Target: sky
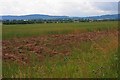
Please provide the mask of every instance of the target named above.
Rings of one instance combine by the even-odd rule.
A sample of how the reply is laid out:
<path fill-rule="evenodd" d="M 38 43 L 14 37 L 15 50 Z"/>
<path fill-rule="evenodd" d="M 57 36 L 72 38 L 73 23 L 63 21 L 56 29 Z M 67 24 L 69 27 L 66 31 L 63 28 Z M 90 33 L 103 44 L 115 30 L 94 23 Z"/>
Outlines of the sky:
<path fill-rule="evenodd" d="M 112 14 L 117 14 L 118 12 L 118 1 L 120 0 L 98 0 L 100 1 L 96 0 L 0 0 L 0 15 L 21 15 L 38 14 L 54 15 L 61 16 L 77 16 L 81 17 L 82 16 L 93 16 L 97 15 Z"/>

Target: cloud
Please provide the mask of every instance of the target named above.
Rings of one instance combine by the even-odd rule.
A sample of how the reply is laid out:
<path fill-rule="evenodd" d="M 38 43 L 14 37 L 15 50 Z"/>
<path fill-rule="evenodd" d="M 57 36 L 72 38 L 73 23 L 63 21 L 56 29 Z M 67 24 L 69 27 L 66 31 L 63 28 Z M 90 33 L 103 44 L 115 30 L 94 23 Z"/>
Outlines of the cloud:
<path fill-rule="evenodd" d="M 0 0 L 0 3 L 2 3 L 0 6 L 0 15 L 19 15 L 36 14 L 42 14 L 55 15 L 59 15 L 76 16 L 84 16 L 95 15 L 108 14 L 117 13 L 116 8 L 117 10 L 116 6 L 117 7 L 115 2 L 112 3 L 113 2 L 112 1 L 116 1 L 116 2 L 119 0 L 109 0 L 111 3 L 107 0 L 102 0 L 98 2 L 97 0 L 7 0 Z M 97 1 L 97 5 L 96 2 L 96 1 Z"/>
<path fill-rule="evenodd" d="M 95 6 L 97 10 L 98 9 L 102 11 L 114 13 L 117 13 L 118 11 L 118 2 L 96 2 L 92 3 L 92 6 Z"/>

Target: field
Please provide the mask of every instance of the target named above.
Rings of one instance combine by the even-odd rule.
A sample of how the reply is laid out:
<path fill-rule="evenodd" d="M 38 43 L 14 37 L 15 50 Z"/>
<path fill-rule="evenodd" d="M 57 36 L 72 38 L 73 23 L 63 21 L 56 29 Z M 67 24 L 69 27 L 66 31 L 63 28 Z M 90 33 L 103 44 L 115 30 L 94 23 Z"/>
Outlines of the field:
<path fill-rule="evenodd" d="M 91 31 L 97 29 L 101 30 L 113 28 L 117 28 L 116 25 L 117 27 L 118 23 L 114 21 L 112 22 L 95 22 L 87 23 L 89 22 L 74 23 L 62 23 L 54 24 L 56 23 L 44 24 L 34 24 L 18 25 L 3 25 L 3 30 L 2 28 L 3 32 L 3 39 L 14 38 L 24 37 L 33 36 L 45 35 L 52 34 L 59 34 L 68 33 L 72 31 L 72 32 L 78 30 L 78 31 L 80 30 L 82 32 L 87 31 Z"/>
<path fill-rule="evenodd" d="M 3 63 L 2 65 L 3 69 L 3 73 L 2 73 L 4 78 L 115 78 L 118 76 L 117 71 L 117 62 L 118 58 L 117 58 L 118 38 L 118 33 L 117 28 L 118 26 L 117 21 L 108 21 L 104 22 L 92 22 L 70 23 L 59 23 L 37 24 L 15 25 L 3 25 L 2 30 L 3 30 L 2 45 L 3 55 L 2 53 L 3 59 Z"/>

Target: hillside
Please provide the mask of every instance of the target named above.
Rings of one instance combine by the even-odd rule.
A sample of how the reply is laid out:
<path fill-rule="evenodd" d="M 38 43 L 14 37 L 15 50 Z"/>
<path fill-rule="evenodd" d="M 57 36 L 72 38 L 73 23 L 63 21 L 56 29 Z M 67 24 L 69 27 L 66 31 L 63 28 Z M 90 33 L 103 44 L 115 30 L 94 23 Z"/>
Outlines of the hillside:
<path fill-rule="evenodd" d="M 120 19 L 118 16 L 118 14 L 105 15 L 97 16 L 81 17 L 77 17 L 63 16 L 53 16 L 49 15 L 37 14 L 33 14 L 29 15 L 17 16 L 10 15 L 6 16 L 1 16 L 0 17 L 2 17 L 2 20 L 26 20 L 39 19 L 46 19 L 44 20 L 52 19 L 50 20 L 57 19 L 85 19 L 98 20 L 111 19 L 116 19 L 114 20 L 119 19 Z"/>

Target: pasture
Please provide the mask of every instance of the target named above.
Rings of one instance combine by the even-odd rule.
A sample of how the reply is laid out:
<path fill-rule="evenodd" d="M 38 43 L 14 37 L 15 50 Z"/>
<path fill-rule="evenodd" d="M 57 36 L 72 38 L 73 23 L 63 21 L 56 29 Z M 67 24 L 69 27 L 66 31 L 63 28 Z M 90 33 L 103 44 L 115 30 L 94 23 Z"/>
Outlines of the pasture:
<path fill-rule="evenodd" d="M 3 69 L 2 76 L 5 78 L 115 78 L 118 76 L 117 71 L 117 63 L 118 57 L 117 59 L 118 41 L 118 30 L 117 32 L 118 22 L 116 21 L 106 21 L 104 22 L 92 22 L 70 23 L 59 23 L 37 24 L 15 25 L 3 25 L 2 30 L 3 31 L 2 36 L 3 40 L 2 44 L 3 48 L 3 63 L 2 65 Z"/>
<path fill-rule="evenodd" d="M 40 24 L 32 24 L 16 25 L 3 25 L 3 30 L 2 28 L 3 35 L 3 39 L 15 38 L 24 37 L 35 36 L 44 35 L 55 34 L 59 34 L 68 33 L 72 31 L 72 32 L 75 31 L 82 31 L 80 32 L 88 31 L 92 31 L 98 29 L 96 30 L 101 30 L 113 28 L 117 28 L 118 24 L 118 22 L 116 21 L 110 21 L 106 22 L 89 22 L 73 23 L 56 23 Z"/>

